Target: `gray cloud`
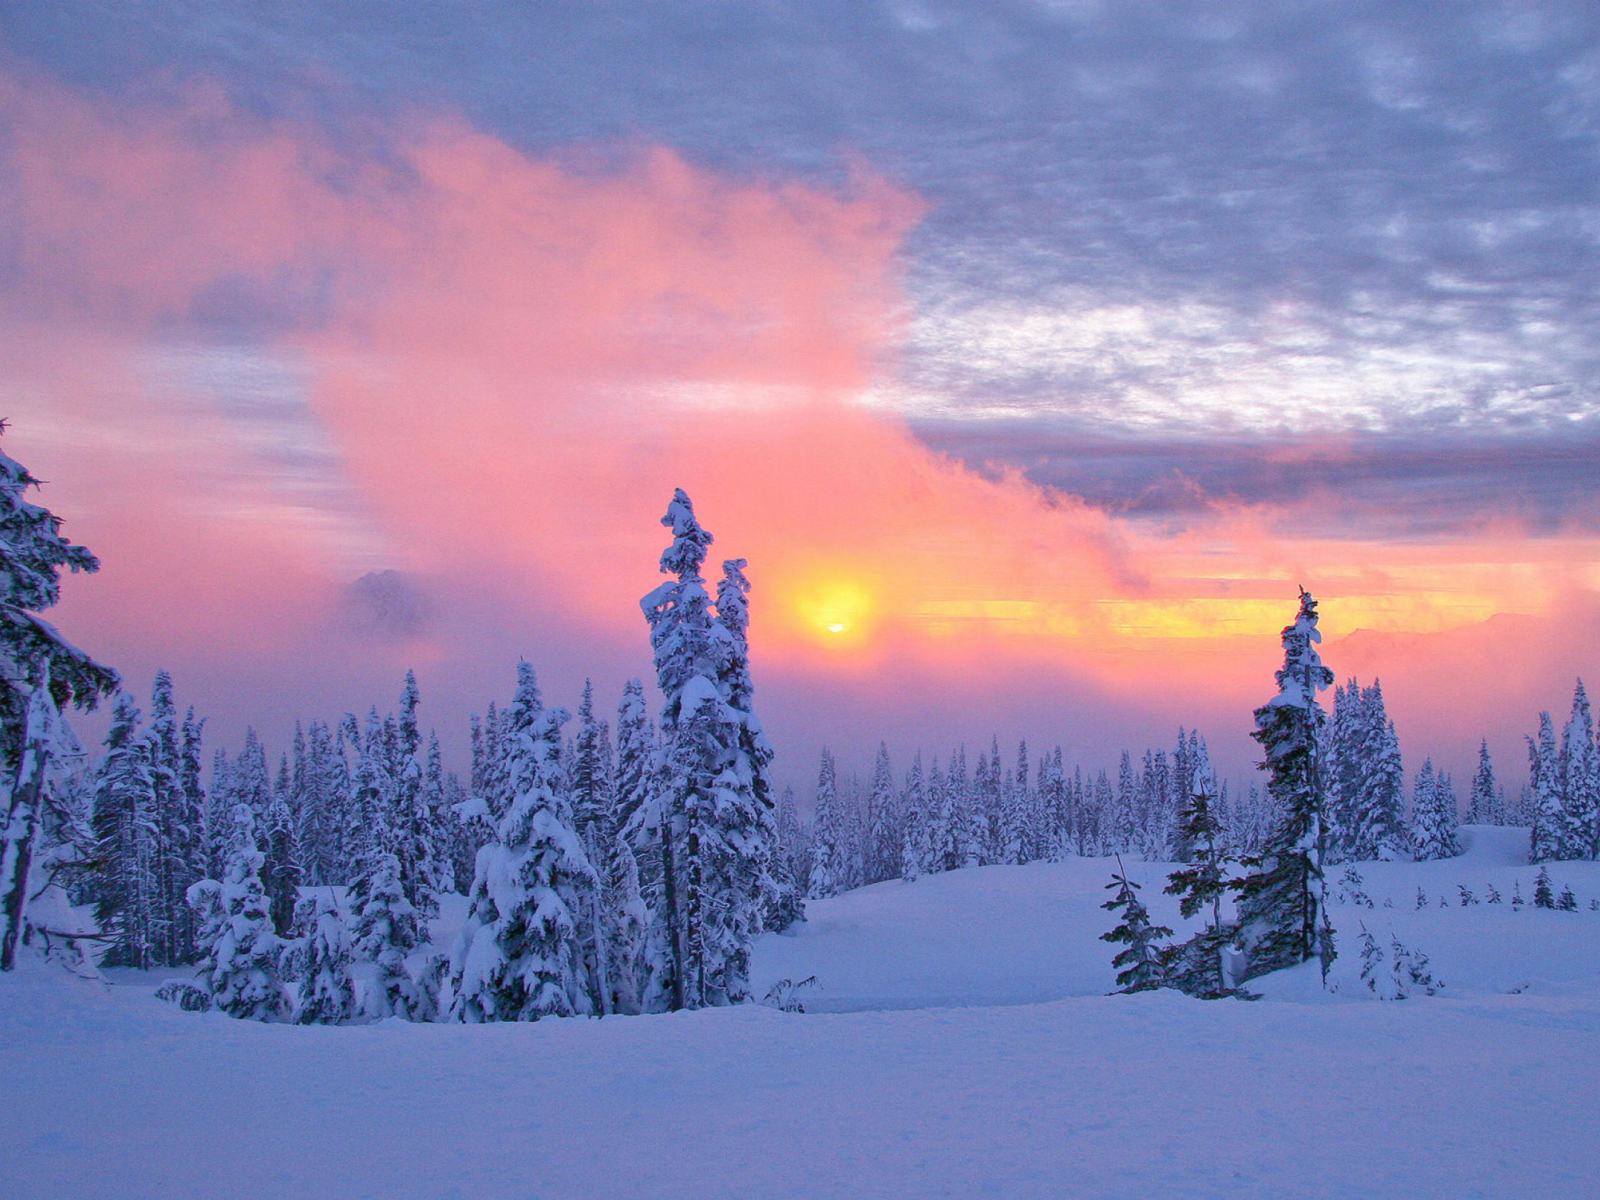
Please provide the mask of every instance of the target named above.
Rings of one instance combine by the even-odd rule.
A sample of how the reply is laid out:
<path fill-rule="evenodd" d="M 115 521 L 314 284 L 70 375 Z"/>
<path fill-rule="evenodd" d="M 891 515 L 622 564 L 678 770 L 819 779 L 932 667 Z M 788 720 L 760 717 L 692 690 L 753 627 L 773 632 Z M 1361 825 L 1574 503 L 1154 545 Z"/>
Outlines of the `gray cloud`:
<path fill-rule="evenodd" d="M 1590 1 L 1259 3 L 1181 0 L 600 5 L 305 3 L 252 7 L 174 0 L 165 4 L 15 5 L 0 12 L 0 35 L 12 52 L 113 96 L 158 74 L 220 77 L 248 107 L 312 117 L 354 141 L 375 136 L 363 113 L 447 107 L 535 152 L 578 154 L 595 170 L 639 140 L 662 141 L 723 170 L 844 186 L 853 153 L 931 201 L 905 252 L 913 332 L 877 399 L 942 428 L 975 421 L 966 441 L 982 444 L 997 416 L 1150 447 L 1132 458 L 1163 467 L 1120 486 L 1123 502 L 1157 483 L 1175 442 L 1227 442 L 1178 459 L 1225 485 L 1245 444 L 1326 433 L 1379 440 L 1370 464 L 1410 462 L 1419 439 L 1449 434 L 1469 461 L 1503 438 L 1495 472 L 1505 494 L 1526 491 L 1549 520 L 1578 497 L 1561 462 L 1591 463 L 1600 360 L 1600 11 Z M 269 298 L 221 294 L 196 321 L 281 321 Z M 1397 467 L 1392 485 L 1416 484 Z"/>

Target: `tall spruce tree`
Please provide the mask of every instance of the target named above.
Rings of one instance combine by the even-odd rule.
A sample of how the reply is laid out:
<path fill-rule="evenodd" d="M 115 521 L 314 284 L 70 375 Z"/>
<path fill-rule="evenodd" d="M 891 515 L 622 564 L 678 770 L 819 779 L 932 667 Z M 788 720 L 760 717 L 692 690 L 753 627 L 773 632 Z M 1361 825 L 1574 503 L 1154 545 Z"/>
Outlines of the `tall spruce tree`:
<path fill-rule="evenodd" d="M 661 523 L 672 530 L 673 541 L 661 555 L 660 572 L 672 577 L 640 600 L 650 634 L 659 688 L 665 700 L 660 718 L 664 772 L 655 798 L 657 809 L 645 823 L 660 841 L 662 912 L 670 962 L 670 1007 L 678 1010 L 694 1002 L 689 990 L 691 940 L 698 946 L 700 932 L 692 927 L 700 914 L 689 912 L 701 899 L 691 876 L 698 874 L 699 830 L 691 827 L 698 816 L 699 787 L 712 767 L 697 756 L 696 747 L 680 743 L 680 728 L 705 697 L 704 687 L 693 682 L 714 680 L 718 672 L 718 649 L 714 644 L 709 598 L 701 570 L 713 536 L 699 525 L 687 494 L 678 488 Z M 710 718 L 704 715 L 692 739 L 704 740 Z M 686 697 L 692 701 L 689 714 L 684 711 Z"/>
<path fill-rule="evenodd" d="M 1590 705 L 1583 683 L 1580 678 L 1576 685 L 1569 720 L 1563 731 L 1559 771 L 1566 828 L 1563 838 L 1565 857 L 1593 859 L 1600 848 L 1600 754 L 1596 753 L 1593 722 Z"/>
<path fill-rule="evenodd" d="M 874 766 L 869 803 L 871 825 L 868 836 L 867 859 L 870 865 L 865 882 L 876 882 L 898 876 L 902 858 L 901 831 L 895 795 L 891 762 L 886 743 L 880 742 Z"/>
<path fill-rule="evenodd" d="M 1478 767 L 1473 780 L 1469 803 L 1469 824 L 1500 825 L 1505 824 L 1504 815 L 1500 810 L 1499 793 L 1496 784 L 1490 753 L 1485 739 L 1481 739 Z"/>
<path fill-rule="evenodd" d="M 140 712 L 128 692 L 118 692 L 95 786 L 92 818 L 99 869 L 95 885 L 96 917 L 108 941 L 104 964 L 148 969 L 161 961 L 159 950 L 165 935 L 159 872 L 160 846 L 157 800 L 150 741 L 140 730 Z"/>
<path fill-rule="evenodd" d="M 601 1015 L 611 1014 L 614 970 L 610 958 L 611 943 L 610 914 L 606 911 L 604 880 L 611 876 L 616 832 L 611 826 L 614 806 L 607 724 L 595 718 L 592 680 L 585 679 L 578 714 L 578 723 L 569 770 L 569 784 L 575 830 L 596 873 L 596 885 L 584 894 L 578 923 L 586 975 L 590 981 L 591 1001 Z"/>
<path fill-rule="evenodd" d="M 0 971 L 12 970 L 28 927 L 27 906 L 40 885 L 33 872 L 41 856 L 41 840 L 51 828 L 73 824 L 61 767 L 63 758 L 77 745 L 60 712 L 64 706 L 89 709 L 118 688 L 118 675 L 73 647 L 49 624 L 35 614 L 58 603 L 60 570 L 94 573 L 100 563 L 86 548 L 72 544 L 60 534 L 61 518 L 24 498 L 27 490 L 40 484 L 25 468 L 0 451 L 0 790 L 0 922 Z"/>
<path fill-rule="evenodd" d="M 1245 980 L 1319 957 L 1324 977 L 1336 953 L 1327 913 L 1323 872 L 1324 830 L 1323 821 L 1324 789 L 1318 753 L 1325 716 L 1315 696 L 1333 682 L 1333 675 L 1322 663 L 1315 646 L 1321 641 L 1316 602 L 1303 588 L 1296 620 L 1282 631 L 1284 666 L 1277 672 L 1278 696 L 1255 711 L 1254 739 L 1263 747 L 1268 790 L 1280 815 L 1276 826 L 1258 853 L 1246 862 L 1249 872 L 1241 883 L 1238 904 L 1239 944 L 1245 955 Z"/>
<path fill-rule="evenodd" d="M 713 815 L 721 857 L 715 864 L 722 907 L 713 919 L 722 927 L 728 951 L 722 968 L 724 993 L 734 999 L 745 996 L 751 943 L 763 929 L 782 929 L 803 916 L 803 900 L 778 867 L 777 801 L 769 775 L 775 754 L 756 713 L 748 643 L 750 581 L 745 574 L 747 559 L 724 560 L 716 598 L 717 683 L 723 744 L 720 753 L 717 800 Z"/>
<path fill-rule="evenodd" d="M 808 893 L 811 898 L 827 898 L 839 894 L 844 856 L 844 824 L 838 791 L 835 761 L 831 753 L 824 747 L 821 757 L 814 809 L 813 848 Z"/>
<path fill-rule="evenodd" d="M 1530 836 L 1530 862 L 1535 864 L 1568 857 L 1566 840 L 1568 825 L 1560 776 L 1560 761 L 1557 749 L 1553 723 L 1549 712 L 1541 712 L 1538 739 L 1528 738 L 1532 818 Z"/>
<path fill-rule="evenodd" d="M 930 827 L 926 817 L 927 800 L 924 783 L 921 755 L 918 751 L 908 772 L 902 796 L 903 830 L 899 874 L 903 880 L 913 881 L 931 869 L 932 848 L 930 842 Z"/>

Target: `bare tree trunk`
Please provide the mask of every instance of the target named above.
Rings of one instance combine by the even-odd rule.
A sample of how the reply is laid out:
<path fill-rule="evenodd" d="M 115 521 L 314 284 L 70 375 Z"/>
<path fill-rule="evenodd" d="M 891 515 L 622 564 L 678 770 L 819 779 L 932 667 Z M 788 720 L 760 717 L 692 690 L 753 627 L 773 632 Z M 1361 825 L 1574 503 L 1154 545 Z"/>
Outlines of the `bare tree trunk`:
<path fill-rule="evenodd" d="M 12 797 L 0 857 L 0 972 L 14 969 L 16 951 L 25 922 L 31 862 L 40 821 L 41 802 L 48 757 L 47 740 L 43 728 L 35 729 L 30 719 L 29 737 L 24 749 Z"/>
<path fill-rule="evenodd" d="M 684 1008 L 684 959 L 681 935 L 681 924 L 676 886 L 675 856 L 672 835 L 673 817 L 668 817 L 662 824 L 662 861 L 665 916 L 668 927 L 670 956 L 672 965 L 672 1011 L 678 1011 Z"/>

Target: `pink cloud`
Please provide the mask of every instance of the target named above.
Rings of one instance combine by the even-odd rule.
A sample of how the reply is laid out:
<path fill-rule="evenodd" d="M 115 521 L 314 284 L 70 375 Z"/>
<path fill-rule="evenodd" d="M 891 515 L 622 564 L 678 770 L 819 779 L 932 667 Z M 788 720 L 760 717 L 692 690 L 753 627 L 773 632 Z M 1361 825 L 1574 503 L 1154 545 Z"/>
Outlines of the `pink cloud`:
<path fill-rule="evenodd" d="M 903 312 L 898 255 L 923 203 L 865 166 L 839 191 L 717 175 L 661 148 L 641 147 L 605 172 L 535 157 L 457 122 L 427 118 L 386 133 L 385 156 L 348 152 L 308 125 L 241 114 L 216 90 L 199 88 L 180 103 L 108 111 L 42 78 L 0 78 L 8 168 L 14 172 L 20 281 L 0 296 L 0 329 L 19 423 L 7 446 L 56 481 L 48 498 L 107 563 L 103 576 L 68 593 L 79 638 L 135 672 L 185 662 L 241 713 L 321 701 L 361 707 L 412 659 L 426 663 L 446 701 L 477 704 L 504 684 L 481 676 L 496 652 L 542 656 L 571 676 L 588 655 L 618 675 L 643 669 L 644 638 L 635 600 L 651 586 L 664 535 L 656 521 L 673 486 L 688 488 L 723 552 L 752 560 L 758 662 L 783 689 L 773 704 L 797 744 L 830 727 L 830 712 L 916 707 L 927 719 L 1012 720 L 1029 705 L 1105 737 L 1182 720 L 1229 728 L 1242 766 L 1249 706 L 1263 701 L 1297 581 L 1323 594 L 1330 631 L 1347 633 L 1360 613 L 1389 629 L 1439 629 L 1507 611 L 1549 611 L 1590 594 L 1592 549 L 1578 539 L 1535 545 L 1518 530 L 1488 531 L 1474 544 L 1418 548 L 1291 537 L 1291 512 L 1218 505 L 1210 520 L 1178 534 L 1144 529 L 1009 474 L 986 479 L 928 450 L 897 420 L 858 403 L 876 376 L 891 371 Z M 424 642 L 394 649 L 350 645 L 335 616 L 349 567 L 309 515 L 260 471 L 228 422 L 140 366 L 192 312 L 218 284 L 241 278 L 264 292 L 317 297 L 298 324 L 249 349 L 307 363 L 308 402 L 392 564 L 431 582 L 447 613 Z M 230 695 L 227 678 L 267 680 L 257 700 Z M 1396 707 L 1421 714 L 1430 700 L 1397 685 Z"/>

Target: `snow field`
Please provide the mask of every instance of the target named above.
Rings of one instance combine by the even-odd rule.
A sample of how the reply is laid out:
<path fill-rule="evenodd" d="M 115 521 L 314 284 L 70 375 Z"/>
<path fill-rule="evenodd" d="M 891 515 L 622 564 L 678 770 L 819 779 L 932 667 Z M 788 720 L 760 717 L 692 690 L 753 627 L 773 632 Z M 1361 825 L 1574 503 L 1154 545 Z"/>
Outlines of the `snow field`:
<path fill-rule="evenodd" d="M 1098 939 L 1115 921 L 1102 908 L 1116 859 L 1096 858 L 1022 866 L 972 868 L 905 881 L 885 881 L 826 900 L 808 901 L 808 921 L 792 933 L 764 936 L 757 944 L 751 984 L 758 997 L 779 979 L 817 978 L 818 987 L 801 995 L 809 1013 L 979 1005 L 1017 1005 L 1104 994 L 1115 988 L 1111 945 Z M 1427 954 L 1449 993 L 1507 992 L 1526 986 L 1600 985 L 1600 912 L 1588 911 L 1588 900 L 1600 897 L 1600 862 L 1550 863 L 1555 891 L 1569 884 L 1579 898 L 1580 912 L 1551 912 L 1531 907 L 1536 869 L 1526 864 L 1527 830 L 1464 826 L 1464 855 L 1430 863 L 1356 863 L 1374 908 L 1336 902 L 1330 906 L 1340 954 L 1330 978 L 1340 998 L 1367 998 L 1359 977 L 1359 924 L 1386 946 L 1392 937 Z M 1184 935 L 1198 923 L 1179 918 L 1176 898 L 1161 894 L 1172 865 L 1123 859 L 1154 919 Z M 1461 909 L 1457 884 L 1469 888 L 1481 903 Z M 1329 868 L 1330 892 L 1337 897 L 1343 866 Z M 1491 883 L 1504 895 L 1501 905 L 1482 904 Z M 1516 912 L 1509 903 L 1517 881 L 1527 905 Z M 1415 909 L 1419 883 L 1430 898 L 1428 910 Z M 1256 989 L 1285 986 L 1276 980 Z"/>
<path fill-rule="evenodd" d="M 345 1027 L 289 1027 L 177 1012 L 150 997 L 159 974 L 106 989 L 33 964 L 0 980 L 0 1191 L 9 1197 L 530 1197 L 1127 1196 L 1150 1197 L 1564 1197 L 1596 1194 L 1592 1149 L 1600 1123 L 1600 915 L 1457 905 L 1455 883 L 1531 894 L 1534 869 L 1516 864 L 1518 831 L 1473 830 L 1467 855 L 1435 864 L 1360 864 L 1374 908 L 1335 904 L 1342 954 L 1332 995 L 1321 990 L 1314 965 L 1260 981 L 1263 1002 L 1200 1002 L 1169 992 L 1109 997 L 1111 946 L 1101 941 L 1110 859 L 976 869 L 866 888 L 815 904 L 803 933 L 759 942 L 754 975 L 759 982 L 816 973 L 823 987 L 804 1016 L 753 1006 L 660 1016 L 473 1026 L 385 1023 Z M 1359 986 L 1355 920 L 1427 953 L 1448 987 L 1442 996 L 1379 1004 Z M 1160 864 L 1127 863 L 1159 921 L 1175 924 Z M 1586 902 L 1600 893 L 1600 865 L 1562 862 L 1551 873 Z M 1419 881 L 1433 900 L 1448 892 L 1452 908 L 1414 910 Z M 446 941 L 459 914 L 447 910 L 435 938 Z"/>

